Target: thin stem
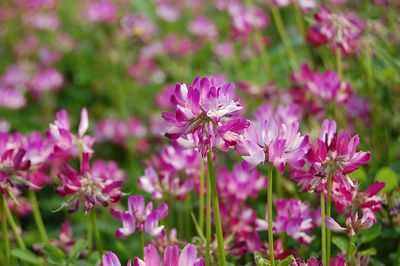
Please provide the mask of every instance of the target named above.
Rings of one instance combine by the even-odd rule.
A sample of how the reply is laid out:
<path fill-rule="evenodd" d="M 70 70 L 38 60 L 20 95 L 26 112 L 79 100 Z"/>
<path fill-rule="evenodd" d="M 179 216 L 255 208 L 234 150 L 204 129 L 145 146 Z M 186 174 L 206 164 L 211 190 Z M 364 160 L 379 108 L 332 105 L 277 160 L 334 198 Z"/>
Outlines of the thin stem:
<path fill-rule="evenodd" d="M 210 191 L 211 186 L 210 179 L 210 171 L 208 171 L 207 176 L 207 181 L 206 179 L 207 184 L 206 197 L 206 249 L 205 260 L 206 266 L 210 266 L 211 264 L 211 238 L 212 234 L 211 221 L 211 195 Z"/>
<path fill-rule="evenodd" d="M 285 28 L 283 22 L 279 9 L 275 7 L 270 8 L 272 11 L 272 15 L 279 33 L 281 39 L 284 45 L 286 52 L 288 56 L 290 65 L 292 69 L 293 70 L 294 70 L 296 65 L 295 54 L 293 50 L 289 39 Z"/>
<path fill-rule="evenodd" d="M 226 266 L 226 262 L 224 242 L 223 235 L 221 220 L 220 213 L 218 195 L 217 190 L 215 170 L 214 170 L 212 150 L 210 149 L 208 153 L 208 164 L 209 176 L 211 187 L 211 195 L 213 207 L 214 215 L 214 219 L 216 230 L 217 239 L 218 245 L 220 265 L 222 266 Z M 209 188 L 207 191 L 208 191 L 209 194 Z"/>
<path fill-rule="evenodd" d="M 190 215 L 192 207 L 191 206 L 191 197 L 190 193 L 187 193 L 187 197 L 185 203 L 186 211 L 185 228 L 186 239 L 190 239 L 192 231 L 191 230 L 191 220 Z"/>
<path fill-rule="evenodd" d="M 21 236 L 21 234 L 17 227 L 17 225 L 14 219 L 10 209 L 9 209 L 5 196 L 3 195 L 4 204 L 3 204 L 5 211 L 6 216 L 3 218 L 7 217 L 8 220 L 11 228 L 19 246 L 21 249 L 25 250 L 26 248 L 25 244 Z"/>
<path fill-rule="evenodd" d="M 36 195 L 37 194 L 33 191 L 29 190 L 29 195 L 30 201 L 32 205 L 34 219 L 38 230 L 42 241 L 44 244 L 48 244 L 48 236 L 43 221 L 40 211 L 38 201 Z"/>
<path fill-rule="evenodd" d="M 365 49 L 366 64 L 367 84 L 368 92 L 371 93 L 373 89 L 374 85 L 374 75 L 373 58 L 370 40 L 370 35 L 368 34 L 367 36 L 368 38 L 366 42 Z"/>
<path fill-rule="evenodd" d="M 296 21 L 299 31 L 304 42 L 304 46 L 307 51 L 307 52 L 309 55 L 310 60 L 314 63 L 314 58 L 306 39 L 306 25 L 305 27 L 303 12 L 297 3 L 294 3 L 294 6 Z"/>
<path fill-rule="evenodd" d="M 143 232 L 139 232 L 140 244 L 140 250 L 141 258 L 144 259 L 144 249 L 145 247 L 144 236 Z"/>
<path fill-rule="evenodd" d="M 353 265 L 354 263 L 354 258 L 353 241 L 354 237 L 351 235 L 349 235 L 349 240 L 348 244 L 347 257 L 346 262 L 347 260 L 348 265 Z"/>
<path fill-rule="evenodd" d="M 339 79 L 342 80 L 342 58 L 341 51 L 340 47 L 336 47 L 335 49 L 335 53 L 336 61 L 337 72 L 339 76 Z"/>
<path fill-rule="evenodd" d="M 323 192 L 321 192 L 320 195 L 320 199 L 321 217 L 321 235 L 322 253 L 323 265 L 327 265 L 326 260 L 326 235 L 325 216 L 325 196 Z"/>
<path fill-rule="evenodd" d="M 11 257 L 10 244 L 10 242 L 8 232 L 8 228 L 7 221 L 6 216 L 7 218 L 6 211 L 4 205 L 8 204 L 7 203 L 5 196 L 1 196 L 3 197 L 0 197 L 1 203 L 1 215 L 2 227 L 4 246 L 6 258 L 6 261 L 9 262 Z"/>
<path fill-rule="evenodd" d="M 87 215 L 87 235 L 88 249 L 88 253 L 90 254 L 92 253 L 93 241 L 93 233 L 92 228 L 91 217 Z"/>
<path fill-rule="evenodd" d="M 205 187 L 204 180 L 204 164 L 202 159 L 200 162 L 200 191 L 199 210 L 199 224 L 201 232 L 203 233 L 204 223 L 204 191 Z"/>
<path fill-rule="evenodd" d="M 273 184 L 272 186 L 273 178 L 273 165 L 270 165 L 268 171 L 268 192 L 267 196 L 268 214 L 268 243 L 270 260 L 271 266 L 275 266 L 274 255 L 274 251 L 273 232 L 272 224 L 273 220 L 273 207 L 272 196 Z"/>
<path fill-rule="evenodd" d="M 94 209 L 90 211 L 91 221 L 92 226 L 94 234 L 95 242 L 96 240 L 96 245 L 97 249 L 100 254 L 100 257 L 103 253 L 103 249 L 102 240 L 101 240 L 99 228 L 97 222 L 95 210 Z"/>
<path fill-rule="evenodd" d="M 327 187 L 327 194 L 326 211 L 326 215 L 330 217 L 331 215 L 331 199 L 332 183 L 332 179 L 334 168 L 332 166 L 328 174 Z M 326 247 L 326 253 L 327 265 L 329 266 L 330 264 L 331 243 L 331 232 L 328 228 L 327 230 L 326 239 L 327 242 Z"/>

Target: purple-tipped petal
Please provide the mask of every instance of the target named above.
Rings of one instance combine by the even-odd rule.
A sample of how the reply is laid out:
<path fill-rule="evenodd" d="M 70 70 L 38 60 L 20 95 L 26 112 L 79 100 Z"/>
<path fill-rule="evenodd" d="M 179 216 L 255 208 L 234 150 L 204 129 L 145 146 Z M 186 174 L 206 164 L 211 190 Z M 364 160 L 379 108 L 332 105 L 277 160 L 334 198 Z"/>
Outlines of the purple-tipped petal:
<path fill-rule="evenodd" d="M 121 266 L 120 262 L 118 258 L 113 252 L 109 251 L 107 252 L 105 252 L 102 257 L 102 261 L 101 266 Z"/>
<path fill-rule="evenodd" d="M 190 244 L 189 244 L 185 246 L 181 253 L 179 257 L 179 262 L 178 266 L 193 266 L 196 261 L 197 257 L 197 250 L 195 246 Z"/>

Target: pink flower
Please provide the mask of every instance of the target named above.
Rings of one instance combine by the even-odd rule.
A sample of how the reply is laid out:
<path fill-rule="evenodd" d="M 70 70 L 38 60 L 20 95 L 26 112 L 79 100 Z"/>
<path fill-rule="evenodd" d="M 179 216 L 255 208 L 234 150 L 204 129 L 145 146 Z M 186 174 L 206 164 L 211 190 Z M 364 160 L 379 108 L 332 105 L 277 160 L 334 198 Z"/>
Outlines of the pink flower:
<path fill-rule="evenodd" d="M 0 83 L 6 87 L 9 87 L 18 89 L 22 91 L 25 90 L 30 79 L 30 76 L 28 72 L 22 66 L 18 65 L 13 65 L 9 67 L 8 67 L 6 71 L 1 78 L 1 82 Z"/>
<path fill-rule="evenodd" d="M 259 174 L 256 170 L 250 171 L 244 171 L 242 164 L 235 164 L 231 173 L 226 168 L 222 168 L 218 170 L 218 178 L 217 182 L 218 192 L 220 196 L 226 199 L 230 199 L 231 202 L 237 201 L 241 202 L 245 202 L 249 197 L 257 197 L 259 191 L 266 188 L 267 183 L 267 179 Z"/>
<path fill-rule="evenodd" d="M 104 119 L 97 122 L 95 128 L 95 137 L 97 142 L 111 141 L 116 144 L 126 145 L 129 138 L 136 137 L 136 138 L 140 137 L 144 137 L 147 131 L 146 127 L 144 125 L 140 120 L 136 118 L 132 118 L 127 121 L 119 120 L 109 118 L 111 119 Z"/>
<path fill-rule="evenodd" d="M 351 88 L 349 83 L 340 80 L 338 75 L 334 71 L 318 72 L 314 72 L 310 70 L 308 64 L 303 64 L 300 69 L 300 73 L 296 74 L 292 74 L 291 77 L 295 84 L 302 87 L 309 92 L 314 96 L 316 96 L 324 102 L 335 101 L 339 103 L 346 103 L 349 98 L 351 94 Z"/>
<path fill-rule="evenodd" d="M 340 178 L 356 170 L 362 165 L 368 163 L 370 156 L 369 152 L 356 152 L 359 142 L 359 138 L 357 135 L 352 137 L 350 132 L 345 131 L 338 133 L 336 131 L 336 122 L 332 120 L 324 120 L 316 146 L 311 145 L 311 147 L 307 155 L 309 166 L 307 171 L 297 170 L 292 173 L 291 178 L 298 182 L 302 187 L 303 191 L 312 191 L 316 190 L 319 192 L 325 188 L 328 175 L 331 170 L 333 176 L 337 176 Z"/>
<path fill-rule="evenodd" d="M 144 15 L 140 14 L 128 14 L 121 19 L 121 26 L 122 30 L 126 35 L 136 37 L 144 41 L 149 41 L 155 33 L 156 29 L 154 25 L 150 19 Z"/>
<path fill-rule="evenodd" d="M 248 122 L 237 118 L 238 111 L 242 109 L 238 101 L 234 97 L 234 88 L 232 84 L 227 83 L 219 86 L 215 79 L 203 78 L 195 78 L 191 86 L 184 84 L 176 84 L 175 94 L 171 97 L 171 101 L 175 106 L 175 112 L 165 112 L 161 115 L 170 125 L 165 135 L 172 139 L 177 139 L 181 137 L 185 137 L 191 133 L 198 135 L 199 139 L 198 149 L 204 157 L 211 147 L 217 146 L 225 150 L 230 147 L 236 145 L 239 140 L 239 133 L 248 126 Z"/>
<path fill-rule="evenodd" d="M 197 36 L 202 40 L 211 40 L 215 39 L 218 35 L 218 32 L 216 27 L 208 18 L 201 16 L 197 16 L 199 17 L 194 18 L 188 27 L 189 32 Z"/>
<path fill-rule="evenodd" d="M 116 237 L 120 238 L 124 238 L 132 234 L 136 231 L 143 232 L 155 237 L 162 238 L 165 236 L 165 230 L 164 225 L 159 225 L 159 220 L 165 218 L 168 214 L 168 205 L 164 203 L 161 204 L 158 209 L 153 210 L 153 206 L 152 202 L 148 203 L 145 207 L 144 197 L 140 195 L 136 196 L 130 196 L 128 199 L 128 211 L 119 211 L 111 208 L 112 213 L 114 217 L 122 222 L 122 228 L 117 229 L 115 232 Z"/>
<path fill-rule="evenodd" d="M 312 211 L 310 207 L 308 202 L 301 202 L 300 200 L 290 199 L 281 199 L 276 201 L 276 209 L 277 213 L 275 221 L 273 223 L 273 227 L 274 233 L 278 234 L 284 232 L 288 235 L 292 237 L 300 243 L 310 244 L 313 238 L 307 234 L 311 232 L 311 230 L 317 226 L 318 220 L 315 216 L 319 211 Z M 268 222 L 266 217 L 266 220 L 257 219 L 258 230 L 263 231 L 268 230 Z"/>
<path fill-rule="evenodd" d="M 309 30 L 307 37 L 308 41 L 318 46 L 326 44 L 330 44 L 335 49 L 336 47 L 340 48 L 343 54 L 347 55 L 354 52 L 358 47 L 359 37 L 363 34 L 364 28 L 364 22 L 354 15 L 346 14 L 341 14 L 331 13 L 329 9 L 323 6 L 321 6 L 320 12 L 315 15 L 315 22 Z"/>
<path fill-rule="evenodd" d="M 297 121 L 287 125 L 283 124 L 278 125 L 276 121 L 271 117 L 267 118 L 258 116 L 256 121 L 252 121 L 247 129 L 245 129 L 244 138 L 238 148 L 241 153 L 246 154 L 243 158 L 243 167 L 248 170 L 253 168 L 262 163 L 267 162 L 271 163 L 282 173 L 284 172 L 284 168 L 286 163 L 295 168 L 301 168 L 305 162 L 304 156 L 309 148 L 308 136 L 303 136 L 298 132 L 299 124 Z"/>
<path fill-rule="evenodd" d="M 90 157 L 88 153 L 83 153 L 82 160 L 79 173 L 70 166 L 65 164 L 62 170 L 58 175 L 61 183 L 56 189 L 57 193 L 64 197 L 70 197 L 64 205 L 71 205 L 69 210 L 73 212 L 77 211 L 81 203 L 83 203 L 85 212 L 87 212 L 95 206 L 107 206 L 112 203 L 118 202 L 122 195 L 121 189 L 125 179 L 125 174 L 120 170 L 119 170 L 114 162 L 105 163 L 100 161 L 94 163 L 91 170 L 89 163 Z"/>
<path fill-rule="evenodd" d="M 244 6 L 240 6 L 231 10 L 230 11 L 232 22 L 232 26 L 235 37 L 242 39 L 247 39 L 253 31 L 261 31 L 267 27 L 269 23 L 269 18 L 267 14 L 261 9 L 255 8 L 254 7 L 250 8 Z"/>
<path fill-rule="evenodd" d="M 273 4 L 279 7 L 285 7 L 291 4 L 298 5 L 303 11 L 307 12 L 311 10 L 316 7 L 316 1 L 314 0 L 273 0 Z"/>
<path fill-rule="evenodd" d="M 80 122 L 79 124 L 78 133 L 74 134 L 70 131 L 71 127 L 70 121 L 68 113 L 64 109 L 56 113 L 57 118 L 53 123 L 49 125 L 49 129 L 46 134 L 48 139 L 54 143 L 54 156 L 78 156 L 83 153 L 87 153 L 92 154 L 93 152 L 92 147 L 94 143 L 94 138 L 86 134 L 89 127 L 89 122 L 87 109 L 83 108 L 81 112 Z"/>
<path fill-rule="evenodd" d="M 58 29 L 59 25 L 59 19 L 56 15 L 47 13 L 27 13 L 23 18 L 24 22 L 29 26 L 37 29 L 42 30 L 54 31 Z"/>
<path fill-rule="evenodd" d="M 230 57 L 234 56 L 234 48 L 231 42 L 223 42 L 216 44 L 216 45 L 214 49 L 215 54 L 219 57 L 225 59 L 232 58 Z"/>
<path fill-rule="evenodd" d="M 38 96 L 45 92 L 54 91 L 60 90 L 64 83 L 64 79 L 61 73 L 57 70 L 53 68 L 46 68 L 48 69 L 43 69 L 38 72 L 33 78 L 31 81 L 31 88 L 34 94 Z"/>
<path fill-rule="evenodd" d="M 361 219 L 358 218 L 358 213 L 356 212 L 350 214 L 347 218 L 345 227 L 343 227 L 336 222 L 332 217 L 326 217 L 325 220 L 326 226 L 332 231 L 340 233 L 345 233 L 351 236 L 354 236 L 357 232 L 365 230 L 369 228 L 377 222 L 375 216 L 371 210 L 369 209 L 363 209 L 362 212 L 363 215 Z"/>
<path fill-rule="evenodd" d="M 26 104 L 26 100 L 24 94 L 20 91 L 21 90 L 4 87 L 0 87 L 0 108 L 16 109 L 20 109 L 24 107 Z"/>
<path fill-rule="evenodd" d="M 84 13 L 86 20 L 90 22 L 99 23 L 106 23 L 110 24 L 114 22 L 115 18 L 116 18 L 117 12 L 116 8 L 112 2 L 113 1 L 105 0 L 91 0 L 85 8 Z"/>

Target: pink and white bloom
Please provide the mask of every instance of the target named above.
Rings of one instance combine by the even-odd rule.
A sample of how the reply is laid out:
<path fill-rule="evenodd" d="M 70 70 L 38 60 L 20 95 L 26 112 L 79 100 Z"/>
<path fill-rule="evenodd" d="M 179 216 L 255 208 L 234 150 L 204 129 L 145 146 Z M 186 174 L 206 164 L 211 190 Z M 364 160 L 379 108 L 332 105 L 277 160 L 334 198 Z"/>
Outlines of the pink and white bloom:
<path fill-rule="evenodd" d="M 197 36 L 203 40 L 211 40 L 215 39 L 218 35 L 218 32 L 216 27 L 208 18 L 201 16 L 197 16 L 199 17 L 194 18 L 188 27 L 189 32 Z"/>
<path fill-rule="evenodd" d="M 84 13 L 84 15 L 87 21 L 97 23 L 105 23 L 110 24 L 114 22 L 117 14 L 117 10 L 112 1 L 108 0 L 90 0 L 85 8 Z"/>
<path fill-rule="evenodd" d="M 143 232 L 155 237 L 162 238 L 165 236 L 165 230 L 164 225 L 159 225 L 159 220 L 165 218 L 168 214 L 168 204 L 162 203 L 157 209 L 153 210 L 153 203 L 151 202 L 146 205 L 143 196 L 139 195 L 137 196 L 130 196 L 128 199 L 128 211 L 119 211 L 115 209 L 111 209 L 112 213 L 114 217 L 122 222 L 122 228 L 116 229 L 115 234 L 117 238 L 124 238 L 132 234 L 136 231 Z"/>
<path fill-rule="evenodd" d="M 62 170 L 57 176 L 61 180 L 61 184 L 56 188 L 56 192 L 63 197 L 69 197 L 64 206 L 70 205 L 69 212 L 76 212 L 82 203 L 86 213 L 95 206 L 108 206 L 109 204 L 118 202 L 122 195 L 122 188 L 125 178 L 125 174 L 120 170 L 119 170 L 114 162 L 107 163 L 100 161 L 94 163 L 91 169 L 89 164 L 90 156 L 88 153 L 83 153 L 79 172 L 75 171 L 72 167 L 67 164 L 65 164 Z"/>
<path fill-rule="evenodd" d="M 357 232 L 365 230 L 369 228 L 374 225 L 377 221 L 375 216 L 371 209 L 362 209 L 362 217 L 358 219 L 358 212 L 354 212 L 349 215 L 346 220 L 345 227 L 343 227 L 336 222 L 332 217 L 325 217 L 325 221 L 327 228 L 334 232 L 342 233 L 346 233 L 350 236 L 354 236 Z"/>

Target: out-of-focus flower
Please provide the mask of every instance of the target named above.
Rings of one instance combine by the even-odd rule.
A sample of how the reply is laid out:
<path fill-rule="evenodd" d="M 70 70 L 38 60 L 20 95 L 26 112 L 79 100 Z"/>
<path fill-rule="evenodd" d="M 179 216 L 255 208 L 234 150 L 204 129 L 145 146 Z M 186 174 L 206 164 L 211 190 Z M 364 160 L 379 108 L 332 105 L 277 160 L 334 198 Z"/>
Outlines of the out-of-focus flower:
<path fill-rule="evenodd" d="M 340 226 L 332 217 L 326 217 L 325 220 L 326 226 L 332 231 L 340 233 L 345 233 L 351 236 L 354 236 L 357 232 L 365 230 L 369 228 L 377 222 L 375 216 L 371 210 L 369 209 L 363 209 L 362 212 L 362 216 L 359 220 L 358 216 L 358 212 L 351 213 L 347 218 L 346 221 L 345 227 Z"/>
<path fill-rule="evenodd" d="M 42 30 L 54 31 L 58 29 L 59 25 L 59 19 L 56 15 L 47 13 L 32 13 L 30 14 L 26 14 L 23 18 L 25 23 L 29 26 L 37 29 Z"/>
<path fill-rule="evenodd" d="M 371 120 L 371 105 L 369 99 L 352 94 L 348 99 L 345 105 L 346 109 L 346 112 L 348 123 L 349 121 L 348 125 L 354 124 L 354 121 L 361 120 L 366 124 L 370 124 Z"/>
<path fill-rule="evenodd" d="M 100 161 L 94 163 L 91 170 L 89 163 L 90 157 L 88 153 L 83 153 L 80 168 L 80 172 L 76 171 L 66 163 L 58 176 L 62 183 L 56 188 L 57 193 L 64 197 L 69 197 L 69 198 L 64 205 L 70 205 L 70 212 L 78 211 L 79 205 L 83 203 L 85 212 L 90 211 L 94 206 L 98 205 L 107 206 L 112 203 L 118 202 L 122 195 L 121 189 L 125 179 L 125 175 L 122 170 L 119 170 L 114 162 L 107 163 Z"/>
<path fill-rule="evenodd" d="M 160 265 L 167 266 L 204 266 L 204 260 L 201 258 L 197 258 L 197 248 L 191 244 L 187 244 L 182 250 L 179 255 L 179 247 L 175 245 L 166 248 L 164 252 L 164 263 L 161 262 L 161 259 L 156 248 L 152 245 L 148 245 L 144 250 L 144 261 L 137 257 L 134 258 L 134 265 L 143 266 L 162 266 Z"/>
<path fill-rule="evenodd" d="M 267 14 L 262 10 L 254 7 L 248 8 L 250 7 L 241 6 L 230 10 L 230 12 L 232 23 L 233 32 L 235 37 L 241 39 L 247 39 L 250 34 L 255 31 L 260 31 L 264 29 L 268 26 L 269 22 L 269 18 Z"/>
<path fill-rule="evenodd" d="M 112 213 L 114 217 L 122 222 L 122 228 L 116 229 L 115 233 L 117 238 L 124 238 L 132 234 L 136 231 L 143 232 L 155 237 L 162 238 L 165 236 L 165 230 L 164 225 L 159 225 L 159 221 L 164 218 L 168 215 L 168 204 L 162 203 L 157 209 L 153 210 L 153 206 L 152 202 L 148 203 L 145 207 L 145 202 L 143 196 L 139 195 L 137 196 L 130 196 L 128 199 L 128 211 L 119 211 L 115 209 L 111 209 Z"/>
<path fill-rule="evenodd" d="M 295 84 L 302 87 L 313 95 L 318 97 L 324 102 L 335 101 L 339 103 L 345 103 L 349 98 L 351 94 L 351 88 L 349 83 L 340 80 L 338 75 L 335 71 L 317 72 L 312 72 L 307 64 L 303 64 L 300 69 L 300 73 L 296 74 L 294 73 L 290 76 Z"/>
<path fill-rule="evenodd" d="M 163 42 L 163 46 L 166 54 L 173 56 L 179 57 L 183 57 L 195 51 L 197 47 L 195 43 L 192 42 L 188 36 L 183 37 L 179 37 L 174 34 L 169 34 L 164 38 Z"/>
<path fill-rule="evenodd" d="M 121 19 L 121 26 L 122 30 L 126 35 L 135 37 L 140 39 L 144 41 L 150 41 L 152 37 L 155 33 L 156 29 L 154 25 L 150 19 L 146 16 L 141 14 L 128 14 Z"/>
<path fill-rule="evenodd" d="M 123 145 L 127 144 L 128 138 L 141 138 L 145 136 L 147 130 L 143 123 L 139 119 L 135 118 L 132 118 L 126 121 L 115 119 L 107 119 L 101 120 L 96 123 L 95 130 L 95 137 L 97 142 L 110 141 L 117 144 Z"/>
<path fill-rule="evenodd" d="M 317 216 L 318 216 L 319 210 L 315 211 L 311 210 L 308 202 L 301 202 L 300 200 L 290 199 L 281 199 L 276 201 L 276 206 L 277 214 L 276 219 L 273 223 L 273 231 L 277 234 L 283 232 L 292 237 L 300 243 L 310 244 L 312 240 L 312 237 L 308 235 L 311 231 L 311 230 L 317 226 L 319 220 Z M 257 219 L 258 230 L 263 231 L 268 230 L 268 221 L 266 216 L 266 220 Z"/>
<path fill-rule="evenodd" d="M 305 160 L 304 156 L 308 150 L 309 143 L 308 136 L 302 136 L 299 131 L 299 124 L 297 121 L 290 124 L 278 124 L 273 117 L 256 116 L 256 121 L 252 121 L 249 127 L 245 130 L 244 137 L 237 149 L 244 155 L 243 167 L 248 170 L 254 168 L 258 165 L 264 162 L 271 162 L 282 173 L 284 172 L 284 168 L 286 163 L 295 168 L 301 168 L 305 164 Z"/>
<path fill-rule="evenodd" d="M 117 10 L 112 1 L 108 0 L 90 0 L 85 8 L 84 13 L 84 15 L 87 21 L 97 23 L 106 23 L 110 24 L 114 22 L 117 14 Z"/>
<path fill-rule="evenodd" d="M 216 79 L 202 78 L 195 78 L 191 86 L 177 83 L 174 96 L 173 94 L 171 101 L 175 106 L 175 112 L 165 112 L 161 115 L 170 125 L 165 135 L 172 139 L 178 139 L 186 136 L 191 133 L 197 134 L 199 138 L 198 149 L 204 157 L 212 146 L 217 146 L 225 150 L 231 146 L 236 145 L 239 140 L 239 133 L 248 126 L 248 122 L 238 118 L 238 111 L 243 109 L 234 95 L 234 88 L 232 84 L 228 83 L 218 86 Z"/>
<path fill-rule="evenodd" d="M 228 58 L 232 58 L 230 57 L 234 56 L 234 48 L 231 42 L 223 42 L 216 44 L 216 45 L 214 49 L 215 54 L 221 58 L 225 59 Z"/>
<path fill-rule="evenodd" d="M 42 93 L 52 91 L 56 91 L 60 89 L 63 85 L 64 83 L 64 79 L 61 73 L 57 70 L 53 68 L 46 68 L 48 69 L 43 69 L 41 70 L 35 75 L 31 81 L 31 85 L 30 85 L 32 90 L 35 95 L 40 96 Z"/>
<path fill-rule="evenodd" d="M 344 131 L 337 133 L 336 130 L 336 122 L 332 120 L 324 120 L 316 146 L 311 145 L 311 147 L 307 155 L 307 159 L 309 163 L 308 171 L 296 170 L 291 174 L 291 178 L 297 181 L 302 187 L 303 191 L 313 191 L 322 192 L 326 186 L 327 178 L 330 172 L 334 178 L 335 175 L 343 179 L 348 174 L 356 170 L 362 165 L 367 163 L 370 158 L 370 152 L 357 152 L 356 150 L 360 141 L 358 135 L 352 137 L 350 132 Z"/>
<path fill-rule="evenodd" d="M 128 66 L 128 73 L 135 81 L 140 83 L 144 85 L 151 83 L 161 84 L 164 81 L 165 75 L 162 69 L 158 65 L 154 59 L 142 57 L 139 57 L 136 62 L 133 63 Z"/>
<path fill-rule="evenodd" d="M 316 1 L 314 0 L 273 0 L 273 4 L 276 6 L 281 7 L 285 7 L 291 4 L 293 4 L 299 6 L 303 11 L 307 12 L 311 10 L 316 7 Z"/>
<path fill-rule="evenodd" d="M 191 33 L 197 36 L 202 40 L 211 40 L 215 39 L 218 35 L 218 32 L 216 27 L 210 20 L 205 17 L 201 16 L 197 16 L 199 17 L 194 18 L 190 24 L 189 24 L 188 28 Z"/>
<path fill-rule="evenodd" d="M 244 171 L 242 164 L 235 164 L 231 173 L 226 168 L 222 168 L 218 170 L 218 178 L 217 182 L 218 192 L 221 197 L 228 199 L 231 203 L 235 201 L 244 202 L 250 197 L 256 197 L 259 191 L 266 188 L 267 183 L 267 179 L 259 174 L 256 170 L 248 171 Z"/>
<path fill-rule="evenodd" d="M 0 82 L 3 86 L 8 87 L 15 88 L 21 90 L 26 90 L 27 85 L 30 79 L 30 75 L 29 74 L 22 66 L 18 65 L 10 65 L 12 66 L 8 67 L 6 71 L 1 78 Z"/>
<path fill-rule="evenodd" d="M 32 212 L 32 206 L 30 202 L 25 198 L 20 196 L 15 199 L 9 199 L 8 198 L 7 203 L 11 211 L 17 215 L 18 217 L 22 217 L 30 215 Z"/>
<path fill-rule="evenodd" d="M 51 245 L 56 247 L 62 250 L 67 254 L 70 254 L 71 251 L 74 246 L 75 242 L 72 235 L 72 231 L 71 227 L 72 223 L 70 220 L 65 220 L 63 224 L 61 225 L 59 235 L 57 239 L 52 239 L 49 241 Z M 39 243 L 34 245 L 34 249 L 39 252 L 44 253 L 44 245 L 43 243 Z"/>
<path fill-rule="evenodd" d="M 5 87 L 0 87 L 0 108 L 15 109 L 19 109 L 24 107 L 26 103 L 26 100 L 23 93 L 19 90 Z"/>
<path fill-rule="evenodd" d="M 265 103 L 256 109 L 253 114 L 257 120 L 264 120 L 273 117 L 278 124 L 286 124 L 288 125 L 301 120 L 301 110 L 299 106 L 295 104 L 279 104 L 275 109 L 271 104 Z"/>
<path fill-rule="evenodd" d="M 357 49 L 359 37 L 363 34 L 364 28 L 364 22 L 353 14 L 339 14 L 333 13 L 327 8 L 322 5 L 320 11 L 315 16 L 315 22 L 309 29 L 307 37 L 308 41 L 318 46 L 326 44 L 330 44 L 334 49 L 339 48 L 343 54 L 347 55 L 354 52 Z"/>

